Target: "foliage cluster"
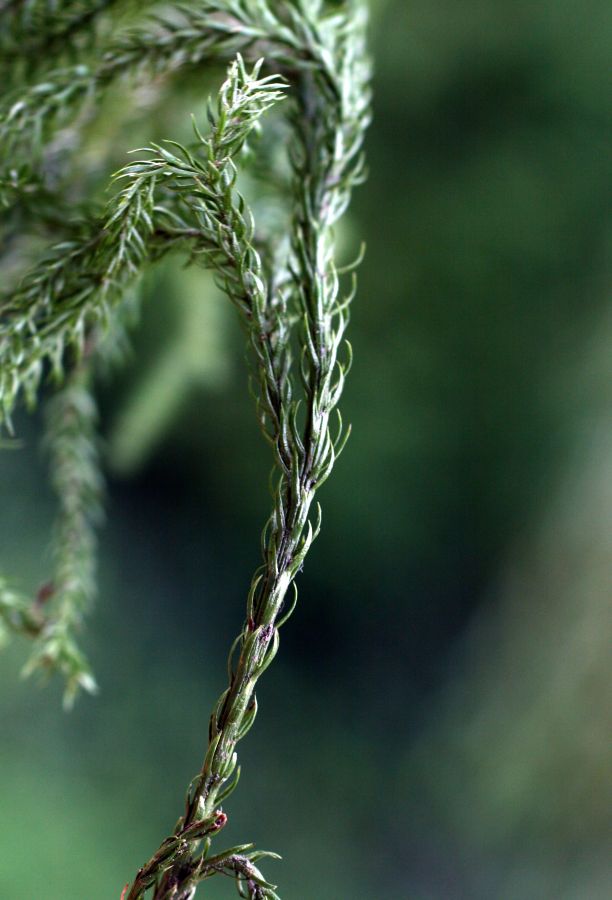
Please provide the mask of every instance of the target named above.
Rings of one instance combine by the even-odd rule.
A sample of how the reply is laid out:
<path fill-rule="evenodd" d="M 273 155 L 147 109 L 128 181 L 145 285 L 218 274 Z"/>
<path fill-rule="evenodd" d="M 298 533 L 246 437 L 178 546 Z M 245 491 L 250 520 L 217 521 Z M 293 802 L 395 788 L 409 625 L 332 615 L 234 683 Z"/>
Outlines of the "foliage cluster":
<path fill-rule="evenodd" d="M 364 41 L 365 11 L 360 3 L 327 4 L 318 0 L 210 0 L 170 10 L 115 37 L 115 16 L 138 17 L 128 3 L 60 3 L 4 2 L 1 67 L 13 89 L 0 108 L 0 189 L 5 247 L 23 230 L 63 236 L 0 297 L 0 414 L 7 429 L 21 395 L 33 406 L 48 379 L 56 385 L 48 413 L 48 445 L 59 509 L 54 538 L 55 572 L 32 603 L 1 582 L 0 611 L 5 628 L 32 636 L 36 643 L 27 671 L 42 668 L 65 674 L 69 703 L 79 688 L 95 689 L 94 679 L 75 641 L 75 633 L 94 593 L 95 533 L 102 491 L 95 431 L 96 409 L 91 390 L 96 368 L 113 354 L 124 330 L 126 291 L 148 264 L 173 250 L 213 272 L 219 285 L 238 310 L 250 348 L 251 382 L 261 429 L 273 452 L 272 512 L 262 534 L 262 562 L 250 585 L 245 622 L 228 655 L 228 685 L 211 714 L 208 746 L 202 769 L 189 786 L 185 809 L 174 830 L 123 893 L 127 900 L 139 900 L 151 889 L 156 900 L 192 898 L 199 883 L 220 872 L 235 876 L 241 896 L 266 899 L 278 896 L 255 865 L 264 854 L 247 843 L 211 856 L 211 840 L 228 819 L 221 806 L 239 781 L 236 747 L 256 716 L 255 683 L 277 653 L 280 627 L 296 605 L 294 580 L 320 527 L 320 510 L 310 518 L 315 493 L 328 476 L 348 435 L 337 407 L 351 358 L 344 336 L 354 284 L 344 290 L 341 277 L 355 267 L 337 269 L 333 231 L 363 173 L 361 145 L 369 117 L 369 70 Z M 230 63 L 226 79 L 208 110 L 208 130 L 194 121 L 195 140 L 188 146 L 170 141 L 137 151 L 140 157 L 114 176 L 115 189 L 105 210 L 86 202 L 75 208 L 69 177 L 56 160 L 77 148 L 79 130 L 113 80 L 163 78 L 178 68 L 212 61 Z M 266 173 L 279 187 L 290 225 L 286 239 L 261 231 L 237 186 L 239 166 L 246 164 L 263 115 L 282 101 L 289 112 L 287 179 L 279 170 Z"/>

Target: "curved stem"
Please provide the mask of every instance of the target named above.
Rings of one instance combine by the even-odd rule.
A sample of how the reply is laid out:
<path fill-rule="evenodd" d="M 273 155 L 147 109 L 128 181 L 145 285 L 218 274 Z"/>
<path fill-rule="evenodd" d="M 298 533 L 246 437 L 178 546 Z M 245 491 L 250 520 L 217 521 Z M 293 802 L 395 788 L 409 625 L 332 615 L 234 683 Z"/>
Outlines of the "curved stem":
<path fill-rule="evenodd" d="M 138 875 L 126 900 L 139 900 L 151 884 L 155 882 L 154 900 L 190 900 L 199 881 L 208 876 L 207 855 L 211 836 L 226 823 L 221 804 L 235 786 L 238 776 L 236 745 L 249 729 L 256 715 L 255 685 L 277 652 L 279 623 L 286 604 L 287 594 L 319 529 L 308 521 L 316 490 L 328 476 L 343 442 L 341 431 L 335 440 L 330 434 L 330 418 L 340 396 L 347 367 L 337 360 L 346 324 L 345 301 L 339 300 L 338 276 L 334 262 L 333 227 L 347 205 L 352 187 L 361 177 L 358 153 L 367 121 L 368 102 L 367 75 L 361 32 L 346 21 L 333 37 L 319 33 L 316 22 L 308 22 L 308 41 L 329 50 L 338 68 L 330 73 L 328 53 L 317 54 L 326 64 L 301 76 L 297 111 L 294 120 L 295 143 L 293 150 L 296 204 L 293 228 L 293 300 L 303 324 L 299 339 L 305 421 L 299 428 L 296 401 L 292 399 L 290 383 L 278 375 L 288 367 L 288 342 L 276 341 L 265 322 L 271 311 L 265 292 L 250 291 L 242 271 L 244 263 L 238 260 L 236 279 L 245 289 L 233 300 L 243 312 L 253 343 L 261 391 L 258 406 L 263 408 L 262 423 L 275 452 L 278 481 L 274 496 L 274 508 L 263 534 L 263 564 L 254 576 L 248 598 L 245 626 L 230 651 L 228 686 L 216 704 L 210 720 L 209 743 L 201 771 L 189 788 L 184 815 L 165 844 L 174 848 L 171 854 L 161 849 Z M 248 896 L 266 898 L 276 894 L 247 879 Z M 277 327 L 282 327 L 288 310 L 276 307 Z M 225 248 L 226 258 L 233 262 L 232 251 Z M 200 849 L 200 830 L 207 835 Z M 230 219 L 225 223 L 230 232 L 235 223 Z M 236 665 L 231 658 L 238 647 Z M 318 56 L 308 47 L 311 59 Z"/>

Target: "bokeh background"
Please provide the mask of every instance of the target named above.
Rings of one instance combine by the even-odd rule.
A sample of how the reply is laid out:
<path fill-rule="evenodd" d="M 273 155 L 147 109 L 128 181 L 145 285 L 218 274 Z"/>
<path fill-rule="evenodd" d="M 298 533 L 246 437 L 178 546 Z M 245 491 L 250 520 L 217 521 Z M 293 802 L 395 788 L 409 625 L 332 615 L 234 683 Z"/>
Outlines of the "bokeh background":
<path fill-rule="evenodd" d="M 325 525 L 300 578 L 300 605 L 282 635 L 280 654 L 260 685 L 258 722 L 240 748 L 244 775 L 229 805 L 228 844 L 251 840 L 285 858 L 265 867 L 286 900 L 605 900 L 611 896 L 612 723 L 610 718 L 612 538 L 610 127 L 612 7 L 603 0 L 387 0 L 373 3 L 372 48 L 376 64 L 375 119 L 368 140 L 370 180 L 358 193 L 342 238 L 349 256 L 363 237 L 368 247 L 350 329 L 356 358 L 342 406 L 354 435 L 321 496 Z M 246 386 L 243 338 L 233 313 L 206 276 L 171 259 L 143 281 L 141 319 L 127 366 L 100 382 L 102 426 L 108 461 L 108 521 L 101 535 L 100 596 L 83 639 L 102 689 L 97 698 L 82 697 L 70 715 L 61 711 L 61 686 L 20 681 L 26 645 L 16 640 L 0 657 L 0 897 L 15 900 L 117 900 L 124 884 L 174 825 L 186 786 L 201 764 L 210 707 L 223 687 L 226 651 L 242 620 L 245 591 L 258 558 L 258 536 L 267 514 L 268 451 L 259 436 Z M 98 190 L 129 149 L 155 137 L 181 137 L 217 78 L 197 73 L 108 95 L 100 118 L 88 128 L 78 174 L 82 191 Z M 0 570 L 29 591 L 46 579 L 52 507 L 37 416 L 17 420 L 22 448 L 1 453 Z M 233 885 L 218 878 L 200 892 L 213 900 L 233 895 Z"/>

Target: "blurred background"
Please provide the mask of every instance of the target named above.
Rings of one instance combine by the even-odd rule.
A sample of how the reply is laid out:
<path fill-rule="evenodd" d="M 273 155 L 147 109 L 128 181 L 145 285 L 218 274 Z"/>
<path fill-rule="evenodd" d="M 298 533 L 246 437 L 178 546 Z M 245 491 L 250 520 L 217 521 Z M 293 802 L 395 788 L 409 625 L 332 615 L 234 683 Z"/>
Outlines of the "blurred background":
<path fill-rule="evenodd" d="M 341 406 L 354 431 L 346 451 L 321 493 L 325 524 L 300 577 L 300 604 L 282 635 L 280 654 L 259 685 L 259 720 L 239 749 L 243 772 L 222 845 L 252 840 L 284 856 L 264 869 L 286 900 L 604 900 L 612 895 L 612 719 L 610 715 L 612 540 L 612 310 L 610 306 L 610 64 L 612 7 L 603 0 L 462 0 L 372 0 L 372 49 L 375 60 L 375 119 L 368 138 L 369 181 L 357 194 L 342 239 L 349 258 L 363 237 L 368 247 L 350 327 L 356 359 Z M 61 710 L 61 684 L 39 685 L 18 678 L 28 647 L 17 639 L 0 655 L 0 896 L 12 900 L 118 900 L 121 889 L 174 825 L 188 783 L 202 762 L 210 708 L 223 687 L 226 652 L 243 619 L 244 600 L 267 511 L 268 449 L 261 440 L 246 385 L 244 342 L 233 311 L 204 274 L 171 259 L 149 272 L 142 285 L 141 319 L 127 366 L 99 384 L 108 468 L 108 521 L 101 535 L 100 597 L 82 638 L 102 689 L 96 698 L 82 697 L 70 715 Z M 111 91 L 100 116 L 87 130 L 78 175 L 83 191 L 100 190 L 130 149 L 152 139 L 183 136 L 219 78 L 196 73 L 156 85 Z M 40 442 L 40 416 L 17 420 L 21 449 L 1 453 L 0 571 L 32 592 L 47 577 L 53 504 Z M 235 887 L 217 878 L 200 891 L 214 900 L 232 895 Z"/>

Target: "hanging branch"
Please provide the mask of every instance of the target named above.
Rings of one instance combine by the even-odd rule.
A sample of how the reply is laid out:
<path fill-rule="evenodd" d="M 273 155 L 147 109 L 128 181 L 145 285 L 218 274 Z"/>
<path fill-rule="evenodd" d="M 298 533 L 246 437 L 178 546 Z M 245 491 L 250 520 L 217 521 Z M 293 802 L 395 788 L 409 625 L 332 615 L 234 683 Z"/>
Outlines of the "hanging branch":
<path fill-rule="evenodd" d="M 221 872 L 235 877 L 241 897 L 272 900 L 278 896 L 255 865 L 266 854 L 247 844 L 211 855 L 212 841 L 228 820 L 222 806 L 239 782 L 236 746 L 252 726 L 257 712 L 255 685 L 278 651 L 280 628 L 293 612 L 297 596 L 294 580 L 320 527 L 320 507 L 313 515 L 314 496 L 329 475 L 348 435 L 337 407 L 352 357 L 344 336 L 355 283 L 345 292 L 335 260 L 333 228 L 349 203 L 352 188 L 363 179 L 361 148 L 369 117 L 369 69 L 365 47 L 365 11 L 359 1 L 328 5 L 320 0 L 217 0 L 181 9 L 178 20 L 161 22 L 116 40 L 97 68 L 60 72 L 13 103 L 0 121 L 0 148 L 13 148 L 33 133 L 44 143 L 51 130 L 75 111 L 85 95 L 94 97 L 113 78 L 127 71 L 164 70 L 243 52 L 232 63 L 214 106 L 209 107 L 209 133 L 196 128 L 193 145 L 152 145 L 116 176 L 120 188 L 103 219 L 92 216 L 79 236 L 58 245 L 0 304 L 0 409 L 7 422 L 22 391 L 34 402 L 48 365 L 59 379 L 82 358 L 89 335 L 115 321 L 125 289 L 146 264 L 173 248 L 186 250 L 191 261 L 210 269 L 238 312 L 249 343 L 252 387 L 261 429 L 273 452 L 272 511 L 262 534 L 262 562 L 249 587 L 244 624 L 228 655 L 228 683 L 210 716 L 208 744 L 202 767 L 188 789 L 184 810 L 174 830 L 124 890 L 123 900 L 143 900 L 150 890 L 153 900 L 191 900 L 199 883 Z M 292 174 L 290 240 L 278 249 L 258 240 L 254 218 L 237 188 L 238 171 L 248 139 L 264 114 L 279 102 L 287 111 L 292 134 L 289 151 Z M 69 620 L 81 606 L 81 599 L 67 604 Z M 12 618 L 29 622 L 18 602 Z M 263 60 L 252 62 L 261 51 L 270 74 L 263 75 Z M 68 551 L 72 562 L 80 558 L 81 547 Z M 65 483 L 59 490 L 69 500 L 70 486 Z"/>
<path fill-rule="evenodd" d="M 58 498 L 58 510 L 54 525 L 52 542 L 53 574 L 31 600 L 11 589 L 4 580 L 0 580 L 0 620 L 5 632 L 21 634 L 34 640 L 33 650 L 22 674 L 26 676 L 38 671 L 44 674 L 59 673 L 65 680 L 64 706 L 70 708 L 80 688 L 95 693 L 96 683 L 88 663 L 76 644 L 83 614 L 90 608 L 96 592 L 95 579 L 96 528 L 101 518 L 102 480 L 99 467 L 96 428 L 97 415 L 95 402 L 90 390 L 90 372 L 87 364 L 80 364 L 47 405 L 45 444 L 50 461 L 52 486 Z"/>
<path fill-rule="evenodd" d="M 236 786 L 239 775 L 235 747 L 252 725 L 257 711 L 254 687 L 278 650 L 279 628 L 294 609 L 295 596 L 286 608 L 286 596 L 320 527 L 320 512 L 314 526 L 308 519 L 315 493 L 328 476 L 346 438 L 340 416 L 337 438 L 331 435 L 330 419 L 341 394 L 348 365 L 339 362 L 338 355 L 347 321 L 346 311 L 350 298 L 340 298 L 331 229 L 348 204 L 351 187 L 363 177 L 359 151 L 368 116 L 367 68 L 357 30 L 364 24 L 354 20 L 335 36 L 334 50 L 339 69 L 331 74 L 327 66 L 315 75 L 308 74 L 300 86 L 300 99 L 295 121 L 300 123 L 293 155 L 298 203 L 294 236 L 295 280 L 293 298 L 302 319 L 300 371 L 304 387 L 304 425 L 300 427 L 299 400 L 294 399 L 290 371 L 287 297 L 270 298 L 263 283 L 257 256 L 240 242 L 245 229 L 239 215 L 233 217 L 227 203 L 208 197 L 214 209 L 224 209 L 230 246 L 221 247 L 223 286 L 242 312 L 254 352 L 259 383 L 258 404 L 261 427 L 275 450 L 277 479 L 273 497 L 275 506 L 263 534 L 263 564 L 250 585 L 245 628 L 236 640 L 229 655 L 229 684 L 211 715 L 208 749 L 201 772 L 190 786 L 185 811 L 174 833 L 139 873 L 126 900 L 139 900 L 151 886 L 155 900 L 193 896 L 196 884 L 210 873 L 207 857 L 212 837 L 227 821 L 221 806 Z M 167 168 L 186 177 L 191 161 L 165 153 L 148 163 L 154 168 Z M 273 887 L 255 878 L 241 882 L 242 896 L 276 898 Z M 329 36 L 312 26 L 307 29 L 310 47 L 329 49 Z M 142 174 L 142 162 L 134 173 Z"/>
<path fill-rule="evenodd" d="M 48 403 L 45 441 L 51 464 L 51 482 L 58 499 L 59 506 L 54 527 L 52 550 L 54 564 L 53 577 L 38 593 L 38 604 L 44 608 L 44 623 L 35 641 L 34 650 L 23 673 L 27 675 L 38 670 L 58 671 L 66 681 L 64 704 L 70 708 L 79 689 L 95 692 L 96 684 L 86 659 L 78 648 L 76 640 L 83 614 L 90 608 L 96 593 L 96 529 L 102 517 L 101 501 L 103 485 L 99 467 L 96 430 L 97 420 L 96 405 L 90 390 L 91 377 L 88 365 L 84 363 L 74 370 L 65 384 Z"/>

